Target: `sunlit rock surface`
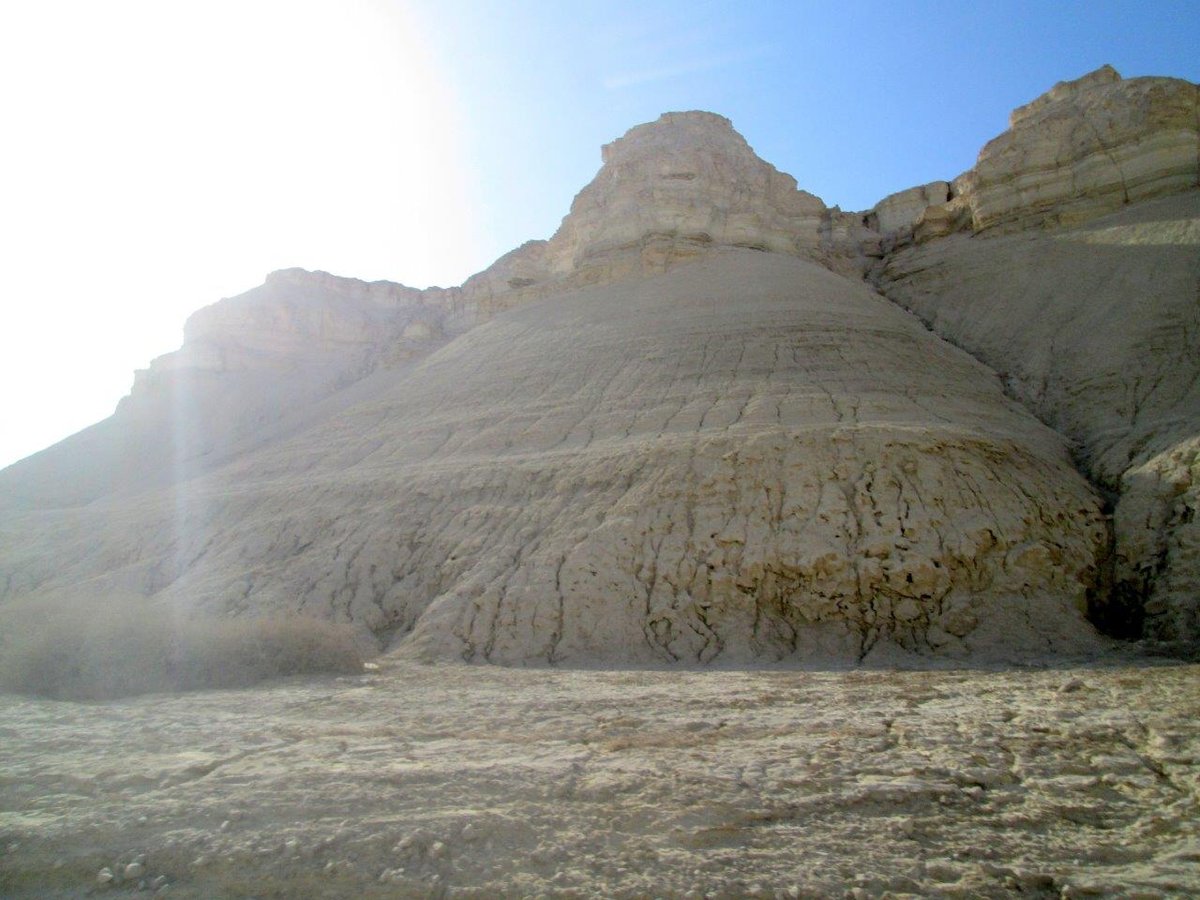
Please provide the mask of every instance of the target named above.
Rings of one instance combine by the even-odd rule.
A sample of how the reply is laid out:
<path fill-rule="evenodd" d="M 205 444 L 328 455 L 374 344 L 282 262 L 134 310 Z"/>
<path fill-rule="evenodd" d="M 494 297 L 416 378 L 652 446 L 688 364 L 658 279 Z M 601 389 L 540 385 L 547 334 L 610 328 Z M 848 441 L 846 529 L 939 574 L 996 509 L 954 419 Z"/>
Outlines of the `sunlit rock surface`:
<path fill-rule="evenodd" d="M 839 241 L 830 231 L 836 213 L 811 193 L 798 190 L 795 179 L 761 160 L 725 118 L 706 112 L 667 113 L 658 120 L 632 129 L 622 138 L 604 148 L 602 172 L 576 198 L 562 228 L 550 242 L 551 268 L 564 273 L 585 267 L 591 259 L 633 246 L 653 251 L 656 243 L 685 252 L 688 245 L 717 244 L 773 251 L 827 261 L 838 254 L 853 255 L 857 249 L 850 241 Z"/>
<path fill-rule="evenodd" d="M 1007 659 L 1097 646 L 1085 613 L 1114 632 L 1196 637 L 1197 365 L 1195 192 L 1135 203 L 1141 197 L 1188 189 L 1183 110 L 1196 86 L 1168 79 L 1120 79 L 1105 69 L 1030 104 L 966 175 L 892 195 L 863 215 L 832 209 L 756 156 L 725 118 L 704 112 L 669 113 L 605 147 L 604 165 L 550 240 L 527 242 L 460 286 L 420 290 L 291 269 L 191 317 L 182 349 L 155 361 L 112 418 L 0 473 L 0 598 L 135 591 L 189 608 L 243 615 L 293 609 L 356 623 L 363 637 L 413 656 L 517 663 L 847 661 L 939 656 Z M 876 285 L 931 325 L 936 335 L 861 283 L 867 269 Z M 1100 118 L 1108 169 L 1081 137 Z M 1130 201 L 1114 218 L 1075 223 Z"/>
<path fill-rule="evenodd" d="M 893 243 L 922 242 L 958 232 L 1013 231 L 1074 225 L 1146 199 L 1178 193 L 1200 187 L 1200 87 L 1188 81 L 1161 77 L 1122 78 L 1111 66 L 1104 66 L 1080 78 L 1055 85 L 1051 90 L 1012 112 L 1009 129 L 982 147 L 975 166 L 950 182 L 935 182 L 890 195 L 863 216 L 864 222 Z"/>
<path fill-rule="evenodd" d="M 1123 79 L 1108 65 L 1077 80 L 1056 85 L 1051 91 L 1012 113 L 1009 130 L 983 147 L 967 188 L 974 229 L 1027 227 L 1034 224 L 1072 224 L 1144 199 L 1197 187 L 1200 181 L 1200 88 L 1185 80 L 1156 77 Z"/>
<path fill-rule="evenodd" d="M 950 199 L 951 185 L 944 181 L 937 181 L 924 185 L 915 187 L 890 195 L 879 202 L 866 216 L 866 223 L 871 229 L 884 235 L 891 236 L 903 231 L 911 231 L 928 207 L 946 203 Z"/>
<path fill-rule="evenodd" d="M 759 158 L 726 117 L 700 111 L 666 113 L 656 121 L 638 126 L 602 149 L 603 165 L 594 179 L 577 196 L 558 230 L 548 241 L 529 241 L 446 296 L 486 314 L 573 287 L 605 283 L 631 275 L 661 272 L 674 262 L 694 258 L 713 246 L 743 247 L 812 259 L 836 271 L 856 275 L 864 269 L 875 237 L 858 216 L 827 207 L 819 198 L 798 188 L 795 179 Z"/>
<path fill-rule="evenodd" d="M 913 671 L 619 671 L 411 665 L 385 659 L 379 671 L 359 677 L 283 681 L 253 690 L 132 698 L 112 704 L 75 704 L 0 695 L 0 895 L 17 900 L 133 895 L 140 879 L 172 898 L 259 897 L 686 897 L 703 893 L 722 898 L 953 897 L 1189 897 L 1197 894 L 1196 831 L 1200 806 L 1200 667 L 1176 664 Z M 116 883 L 97 891 L 97 875 L 107 868 Z"/>
<path fill-rule="evenodd" d="M 1000 372 L 1010 393 L 1075 443 L 1078 465 L 1111 499 L 1114 531 L 1110 624 L 1117 631 L 1175 641 L 1200 640 L 1200 303 L 1200 109 L 1197 84 L 1170 78 L 1123 79 L 1107 66 L 1074 81 L 1062 83 L 1012 114 L 1011 129 L 985 146 L 974 169 L 954 181 L 949 202 L 925 209 L 908 235 L 901 233 L 873 278 L 885 294 L 918 314 L 933 330 Z"/>
<path fill-rule="evenodd" d="M 1010 393 L 1075 443 L 1078 463 L 1114 499 L 1114 599 L 1136 618 L 1143 609 L 1149 634 L 1172 640 L 1200 637 L 1200 302 L 1200 192 L 1191 192 L 1147 202 L 1073 228 L 981 238 L 958 235 L 901 250 L 888 258 L 879 281 L 888 296 L 914 311 L 937 332 L 1000 372 Z"/>
<path fill-rule="evenodd" d="M 1071 468 L 1062 441 L 1002 395 L 997 378 L 867 289 L 806 260 L 728 248 L 660 275 L 580 291 L 514 310 L 472 330 L 408 371 L 383 371 L 358 383 L 348 402 L 296 436 L 241 457 L 219 471 L 137 499 L 53 517 L 39 533 L 33 516 L 6 543 L 7 566 L 27 589 L 64 590 L 86 579 L 231 612 L 290 608 L 350 620 L 417 655 L 511 662 L 845 660 L 899 651 L 997 656 L 1088 647 L 1092 634 L 1082 616 L 1105 539 L 1097 498 Z M 45 558 L 48 543 L 71 548 L 66 560 Z"/>
<path fill-rule="evenodd" d="M 856 275 L 867 266 L 860 244 L 871 236 L 856 217 L 828 209 L 817 197 L 797 189 L 795 180 L 759 158 L 726 118 L 706 112 L 680 112 L 637 127 L 602 150 L 604 166 L 578 197 L 552 239 L 526 242 L 459 286 L 419 290 L 388 282 L 372 283 L 294 268 L 270 274 L 264 285 L 200 310 L 188 319 L 182 348 L 158 358 L 136 377 L 132 392 L 113 417 L 16 466 L 0 482 L 0 510 L 6 505 L 81 504 L 111 493 L 134 491 L 212 469 L 241 453 L 307 426 L 318 403 L 377 370 L 401 368 L 496 313 L 575 288 L 664 271 L 675 262 L 696 257 L 712 246 L 743 246 L 801 256 Z"/>
<path fill-rule="evenodd" d="M 1023 229 L 1074 225 L 1146 199 L 1178 193 L 1200 186 L 1200 86 L 1184 80 L 1160 77 L 1123 78 L 1109 65 L 1073 81 L 1063 82 L 1010 115 L 1010 128 L 983 147 L 973 168 L 950 183 L 948 199 L 931 203 L 911 224 L 918 242 L 960 230 L 1009 232 Z M 914 188 L 886 199 L 875 209 L 882 231 L 890 219 L 899 226 L 913 215 L 907 204 L 921 188 Z M 905 207 L 898 223 L 894 218 L 897 205 Z"/>
<path fill-rule="evenodd" d="M 182 348 L 155 359 L 148 368 L 135 373 L 133 388 L 112 417 L 0 473 L 0 507 L 79 506 L 106 496 L 132 493 L 195 476 L 320 416 L 319 402 L 382 366 L 400 367 L 468 327 L 451 308 L 427 300 L 438 291 L 423 292 L 386 282 L 373 283 L 295 269 L 272 273 L 262 286 L 203 308 L 188 318 Z"/>

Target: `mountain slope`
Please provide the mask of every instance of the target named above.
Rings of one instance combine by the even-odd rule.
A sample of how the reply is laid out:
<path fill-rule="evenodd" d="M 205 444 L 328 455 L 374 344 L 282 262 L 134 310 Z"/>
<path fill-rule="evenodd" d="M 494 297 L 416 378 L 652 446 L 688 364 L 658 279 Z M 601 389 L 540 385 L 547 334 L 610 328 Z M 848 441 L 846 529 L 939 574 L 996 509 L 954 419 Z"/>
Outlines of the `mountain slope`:
<path fill-rule="evenodd" d="M 919 315 L 932 329 L 1004 374 L 1009 393 L 1072 441 L 1080 469 L 1107 495 L 1113 511 L 1112 587 L 1104 626 L 1115 632 L 1172 641 L 1200 641 L 1200 86 L 1174 78 L 1122 78 L 1109 66 L 1062 84 L 1012 113 L 1011 128 L 984 147 L 975 168 L 955 180 L 952 199 L 935 205 L 907 204 L 910 228 L 900 227 L 886 241 L 890 251 L 871 277 L 887 296 Z"/>
<path fill-rule="evenodd" d="M 1079 466 L 1110 496 L 1114 514 L 1114 588 L 1127 621 L 1113 624 L 1136 634 L 1144 615 L 1148 634 L 1175 641 L 1200 636 L 1200 434 L 1200 191 L 1144 203 L 1073 228 L 979 239 L 958 235 L 902 250 L 889 258 L 879 280 L 888 296 L 920 315 L 934 330 L 1003 373 L 1010 393 L 1075 443 Z"/>
<path fill-rule="evenodd" d="M 153 493 L 18 519 L 5 540 L 7 569 L 42 591 L 130 589 L 226 612 L 291 608 L 349 620 L 420 655 L 509 662 L 847 661 L 895 650 L 1000 656 L 1091 646 L 1083 610 L 1105 539 L 1097 498 L 1071 467 L 1061 440 L 1004 397 L 994 376 L 864 287 L 805 260 L 727 248 L 660 274 L 569 293 L 503 314 L 470 331 L 407 372 L 377 378 L 372 393 L 295 436 L 242 457 L 220 470 Z M 48 540 L 73 548 L 64 561 L 37 569 Z"/>
<path fill-rule="evenodd" d="M 515 663 L 846 661 L 914 653 L 986 660 L 1094 647 L 1094 622 L 1113 632 L 1188 640 L 1200 635 L 1200 542 L 1195 517 L 1200 420 L 1196 348 L 1196 163 L 1200 137 L 1196 86 L 1170 79 L 1123 79 L 1106 69 L 1056 88 L 1014 114 L 1012 130 L 989 144 L 971 173 L 894 195 L 864 214 L 829 208 L 758 157 L 722 116 L 671 112 L 604 147 L 604 165 L 550 240 L 527 242 L 457 288 L 420 290 L 290 269 L 192 316 L 181 349 L 153 362 L 112 418 L 0 473 L 0 601 L 67 595 L 86 603 L 129 592 L 191 612 L 303 611 L 354 623 L 363 639 L 413 655 Z M 897 302 L 975 358 L 921 327 Z M 863 284 L 864 272 L 892 301 Z"/>

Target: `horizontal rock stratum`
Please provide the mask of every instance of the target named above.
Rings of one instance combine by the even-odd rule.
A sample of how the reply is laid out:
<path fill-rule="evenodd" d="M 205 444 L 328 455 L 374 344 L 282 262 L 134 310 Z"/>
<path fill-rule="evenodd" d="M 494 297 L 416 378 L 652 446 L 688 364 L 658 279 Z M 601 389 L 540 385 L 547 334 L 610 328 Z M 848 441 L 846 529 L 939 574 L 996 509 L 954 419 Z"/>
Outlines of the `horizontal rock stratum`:
<path fill-rule="evenodd" d="M 192 316 L 182 350 L 155 361 L 112 418 L 0 473 L 0 599 L 136 593 L 181 609 L 240 615 L 293 610 L 351 622 L 381 646 L 414 656 L 517 664 L 843 662 L 922 656 L 1004 660 L 1098 647 L 1094 621 L 1113 632 L 1196 638 L 1195 456 L 1200 408 L 1196 401 L 1196 156 L 1186 170 L 1187 119 L 1171 113 L 1196 86 L 1170 79 L 1122 79 L 1105 69 L 1027 106 L 967 175 L 902 192 L 863 214 L 832 209 L 756 156 L 727 120 L 707 112 L 669 113 L 604 148 L 604 166 L 550 240 L 528 242 L 458 288 L 421 290 L 292 270 Z M 1097 186 L 1094 202 L 1070 191 L 1097 171 L 1094 152 L 998 152 L 1044 136 L 1077 149 L 1073 119 L 1101 108 L 1119 125 L 1126 195 Z"/>

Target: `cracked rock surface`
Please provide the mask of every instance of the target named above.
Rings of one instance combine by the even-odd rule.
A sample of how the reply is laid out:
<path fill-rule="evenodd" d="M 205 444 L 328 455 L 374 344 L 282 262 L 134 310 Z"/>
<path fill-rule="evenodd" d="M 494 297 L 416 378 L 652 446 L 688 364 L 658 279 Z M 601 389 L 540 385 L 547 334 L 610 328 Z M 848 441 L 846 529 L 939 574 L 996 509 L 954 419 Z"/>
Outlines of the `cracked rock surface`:
<path fill-rule="evenodd" d="M 88 578 L 90 591 L 125 589 L 219 612 L 302 611 L 344 620 L 412 655 L 510 663 L 821 661 L 916 653 L 996 658 L 1086 649 L 1096 639 L 1083 614 L 1107 540 L 1098 500 L 1072 467 L 1060 438 L 1003 395 L 996 376 L 869 290 L 806 260 L 747 250 L 717 249 L 661 275 L 584 290 L 510 311 L 470 331 L 411 369 L 379 372 L 356 385 L 349 402 L 297 435 L 168 489 L 71 510 L 16 517 L 4 544 L 11 592 L 67 590 Z M 69 552 L 51 562 L 41 552 L 50 531 Z"/>
<path fill-rule="evenodd" d="M 1003 374 L 1008 391 L 1076 444 L 1080 467 L 1114 499 L 1114 602 L 1127 595 L 1131 606 L 1145 613 L 1147 634 L 1170 640 L 1200 639 L 1200 378 L 1200 192 L 1194 190 L 1146 202 L 1074 227 L 1001 236 L 956 235 L 901 249 L 888 256 L 877 280 L 884 293 L 921 317 L 933 330 Z"/>
<path fill-rule="evenodd" d="M 389 663 L 372 675 L 90 705 L 0 697 L 0 895 L 16 898 L 103 896 L 162 884 L 172 897 L 748 897 L 1185 897 L 1200 888 L 1200 670 L 1182 664 L 908 672 L 550 671 Z"/>
<path fill-rule="evenodd" d="M 604 164 L 551 239 L 524 244 L 457 288 L 419 290 L 291 269 L 191 317 L 183 349 L 155 360 L 113 417 L 0 473 L 0 601 L 30 596 L 150 595 L 182 609 L 243 615 L 296 610 L 356 623 L 365 642 L 421 656 L 504 662 L 846 660 L 914 654 L 980 658 L 1081 649 L 1096 640 L 1082 610 L 1111 633 L 1183 641 L 1200 639 L 1200 438 L 1196 86 L 1173 78 L 1124 79 L 1107 67 L 1054 89 L 1013 114 L 1011 129 L 986 146 L 969 174 L 894 194 L 863 215 L 828 207 L 755 154 L 726 118 L 705 112 L 668 113 L 604 147 Z M 869 262 L 878 286 L 975 360 L 927 333 L 860 283 Z"/>

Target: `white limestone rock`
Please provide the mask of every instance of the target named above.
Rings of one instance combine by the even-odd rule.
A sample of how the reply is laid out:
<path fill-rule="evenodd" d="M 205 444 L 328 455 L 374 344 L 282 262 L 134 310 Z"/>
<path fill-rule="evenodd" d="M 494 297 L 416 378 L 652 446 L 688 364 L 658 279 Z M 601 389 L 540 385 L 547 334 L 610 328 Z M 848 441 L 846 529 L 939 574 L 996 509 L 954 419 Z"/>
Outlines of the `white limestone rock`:
<path fill-rule="evenodd" d="M 858 216 L 827 207 L 818 197 L 798 189 L 795 179 L 759 158 L 727 118 L 706 111 L 666 112 L 658 120 L 631 128 L 624 136 L 602 148 L 603 165 L 594 179 L 577 195 L 556 233 L 547 241 L 530 241 L 462 285 L 461 300 L 489 314 L 569 288 L 610 282 L 627 276 L 665 271 L 672 264 L 702 255 L 709 247 L 744 247 L 813 259 L 837 271 L 856 274 L 866 268 L 862 245 L 872 237 Z"/>
<path fill-rule="evenodd" d="M 828 209 L 817 197 L 797 189 L 795 180 L 759 159 L 726 118 L 709 113 L 668 113 L 603 148 L 604 167 L 578 197 L 552 239 L 527 242 L 457 287 L 419 290 L 388 282 L 372 282 L 291 268 L 271 274 L 264 285 L 200 310 L 188 319 L 182 348 L 158 358 L 136 374 L 133 389 L 112 418 L 20 464 L 10 494 L 0 490 L 0 508 L 7 503 L 84 503 L 113 490 L 140 490 L 187 473 L 206 471 L 285 431 L 303 427 L 312 407 L 380 368 L 410 366 L 446 341 L 500 312 L 575 288 L 663 271 L 718 246 L 744 246 L 813 258 L 832 268 L 856 275 L 867 266 L 861 245 L 871 237 L 858 217 Z M 69 460 L 86 455 L 93 463 L 81 468 Z"/>
<path fill-rule="evenodd" d="M 937 181 L 924 185 L 915 187 L 890 195 L 879 202 L 867 215 L 867 224 L 871 229 L 886 235 L 891 235 L 906 229 L 911 230 L 921 218 L 928 207 L 946 203 L 950 200 L 951 192 L 950 183 L 943 181 Z"/>
<path fill-rule="evenodd" d="M 1038 225 L 1071 225 L 1135 202 L 1200 186 L 1200 86 L 1183 80 L 1157 77 L 1122 79 L 1109 65 L 1079 79 L 1058 84 L 1051 91 L 1011 114 L 1010 129 L 985 145 L 968 177 L 967 195 L 975 231 L 997 228 L 1010 230 Z"/>
<path fill-rule="evenodd" d="M 887 295 L 918 314 L 935 331 L 1003 374 L 1008 390 L 1046 422 L 1075 442 L 1081 467 L 1114 498 L 1114 602 L 1136 618 L 1144 606 L 1147 634 L 1171 640 L 1200 639 L 1200 555 L 1197 551 L 1200 502 L 1196 448 L 1200 427 L 1200 312 L 1195 293 L 1200 282 L 1200 192 L 1194 191 L 1141 203 L 1073 228 L 976 238 L 960 234 L 897 251 L 887 258 L 878 282 Z"/>
<path fill-rule="evenodd" d="M 230 613 L 294 609 L 350 621 L 409 655 L 509 663 L 842 662 L 917 654 L 1006 659 L 1094 647 L 1095 635 L 1082 616 L 1107 539 L 1097 498 L 1072 468 L 1059 438 L 1003 396 L 994 375 L 864 287 L 804 259 L 724 247 L 668 272 L 570 292 L 496 316 L 407 370 L 377 370 L 301 432 L 238 457 L 231 464 L 130 502 L 8 520 L 0 562 L 24 591 L 133 589 L 187 606 Z"/>
<path fill-rule="evenodd" d="M 203 308 L 187 319 L 182 348 L 154 359 L 147 369 L 136 371 L 131 394 L 122 400 L 113 416 L 5 470 L 0 479 L 0 505 L 72 505 L 90 502 L 107 494 L 138 491 L 212 468 L 284 431 L 300 427 L 317 404 L 383 366 L 397 366 L 424 355 L 474 322 L 443 302 L 440 289 L 420 291 L 390 282 L 368 282 L 291 268 L 270 274 L 262 286 Z"/>
<path fill-rule="evenodd" d="M 801 252 L 820 254 L 820 223 L 827 210 L 820 198 L 797 189 L 796 180 L 759 159 L 726 118 L 705 112 L 666 113 L 655 122 L 633 128 L 621 139 L 603 147 L 604 166 L 594 180 L 577 196 L 561 229 L 551 241 L 551 268 L 560 273 L 572 271 L 606 252 L 640 245 L 645 240 L 660 236 L 679 243 L 730 245 L 793 254 Z"/>
<path fill-rule="evenodd" d="M 893 195 L 864 216 L 831 209 L 756 156 L 722 116 L 672 112 L 605 147 L 604 165 L 550 240 L 527 242 L 457 288 L 417 290 L 293 270 L 194 316 L 181 350 L 155 362 L 114 418 L 0 474 L 3 595 L 119 588 L 231 614 L 297 608 L 359 623 L 363 632 L 417 654 L 510 662 L 841 660 L 898 652 L 981 656 L 1087 647 L 1095 637 L 1079 610 L 1102 611 L 1110 562 L 1120 596 L 1133 591 L 1164 634 L 1188 634 L 1195 552 L 1193 421 L 1189 312 L 1178 305 L 1196 257 L 1186 222 L 1153 217 L 1026 240 L 1024 236 L 971 239 L 961 229 L 1052 228 L 1110 203 L 1111 183 L 1077 123 L 1105 110 L 1125 199 L 1179 188 L 1178 110 L 1195 87 L 1163 78 L 1121 81 L 1104 72 L 1035 100 L 967 175 Z M 879 284 L 943 333 L 1001 371 L 1010 391 L 1077 443 L 1089 475 L 1120 496 L 1114 554 L 1097 499 L 1071 468 L 1061 441 L 999 394 L 996 379 L 846 279 L 886 252 Z M 1128 295 L 1154 298 L 1149 311 L 1114 313 Z"/>
<path fill-rule="evenodd" d="M 975 166 L 949 183 L 935 182 L 890 195 L 863 216 L 865 225 L 885 237 L 884 249 L 932 240 L 961 231 L 1010 231 L 1077 224 L 1139 201 L 1200 187 L 1200 86 L 1183 80 L 1159 77 L 1124 79 L 1109 65 L 1075 80 L 1058 83 L 1049 91 L 1010 114 L 1010 128 L 982 148 Z"/>
<path fill-rule="evenodd" d="M 984 146 L 975 167 L 953 182 L 950 201 L 925 208 L 909 233 L 902 230 L 883 246 L 888 255 L 875 280 L 888 295 L 919 314 L 934 330 L 1004 374 L 1011 393 L 1076 443 L 1083 470 L 1114 497 L 1115 538 L 1110 611 L 1098 614 L 1119 630 L 1136 633 L 1143 614 L 1146 635 L 1173 641 L 1200 641 L 1200 553 L 1197 549 L 1196 441 L 1200 431 L 1200 361 L 1195 334 L 1200 333 L 1195 294 L 1200 264 L 1200 86 L 1169 77 L 1124 79 L 1107 65 L 1075 81 L 1064 82 L 1012 113 L 1009 130 Z M 989 237 L 970 241 L 964 232 Z"/>

